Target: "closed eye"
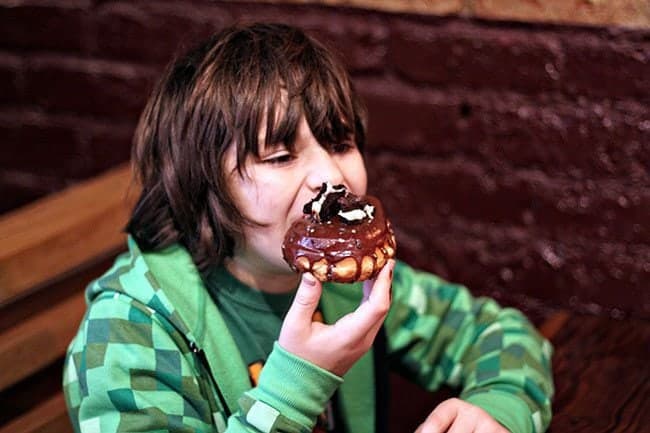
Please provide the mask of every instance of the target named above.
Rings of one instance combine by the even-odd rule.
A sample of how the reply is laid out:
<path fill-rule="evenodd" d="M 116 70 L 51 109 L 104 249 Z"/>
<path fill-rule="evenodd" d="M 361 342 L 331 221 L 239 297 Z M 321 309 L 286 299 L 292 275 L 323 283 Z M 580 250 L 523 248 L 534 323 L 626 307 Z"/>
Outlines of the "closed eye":
<path fill-rule="evenodd" d="M 334 153 L 339 153 L 339 154 L 348 152 L 356 147 L 355 143 L 351 141 L 343 141 L 341 142 L 333 143 L 329 146 L 329 150 Z"/>
<path fill-rule="evenodd" d="M 275 165 L 279 165 L 288 163 L 294 160 L 296 157 L 287 151 L 282 152 L 273 154 L 263 158 L 261 162 L 265 164 Z"/>

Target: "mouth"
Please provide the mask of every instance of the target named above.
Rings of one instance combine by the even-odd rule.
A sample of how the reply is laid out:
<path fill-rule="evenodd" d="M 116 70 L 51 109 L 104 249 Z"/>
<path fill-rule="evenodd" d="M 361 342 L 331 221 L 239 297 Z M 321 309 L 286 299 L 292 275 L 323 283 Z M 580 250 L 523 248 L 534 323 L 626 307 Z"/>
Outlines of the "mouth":
<path fill-rule="evenodd" d="M 285 233 L 296 221 L 303 219 L 307 217 L 307 215 L 301 213 L 297 215 L 292 217 L 287 218 L 287 221 Z"/>

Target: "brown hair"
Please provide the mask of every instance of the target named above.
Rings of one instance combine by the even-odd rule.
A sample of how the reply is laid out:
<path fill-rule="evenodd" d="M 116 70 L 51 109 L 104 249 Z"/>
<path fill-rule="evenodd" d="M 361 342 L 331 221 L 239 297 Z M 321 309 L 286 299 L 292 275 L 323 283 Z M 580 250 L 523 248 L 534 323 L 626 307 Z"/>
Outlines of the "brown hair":
<path fill-rule="evenodd" d="M 322 146 L 329 149 L 352 137 L 362 151 L 365 140 L 365 112 L 342 66 L 327 49 L 298 29 L 282 24 L 254 24 L 225 29 L 171 64 L 154 90 L 143 112 L 135 133 L 132 157 L 136 172 L 143 189 L 126 229 L 144 251 L 160 249 L 178 242 L 187 248 L 200 271 L 205 272 L 233 252 L 234 237 L 247 222 L 233 203 L 222 167 L 226 150 L 232 145 L 237 145 L 237 168 L 240 177 L 248 154 L 259 156 L 258 132 L 263 124 L 268 125 L 264 144 L 284 143 L 292 152 L 298 121 L 304 115 L 314 135 Z"/>

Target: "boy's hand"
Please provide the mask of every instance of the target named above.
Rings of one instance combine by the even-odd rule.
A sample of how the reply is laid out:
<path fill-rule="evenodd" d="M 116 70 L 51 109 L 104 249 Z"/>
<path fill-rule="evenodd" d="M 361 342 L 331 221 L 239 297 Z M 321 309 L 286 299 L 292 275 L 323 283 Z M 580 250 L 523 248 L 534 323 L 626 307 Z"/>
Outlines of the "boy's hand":
<path fill-rule="evenodd" d="M 322 290 L 322 284 L 307 272 L 303 275 L 294 300 L 283 323 L 278 342 L 282 348 L 339 376 L 343 376 L 359 358 L 369 350 L 389 310 L 391 298 L 390 294 L 394 264 L 394 260 L 389 260 L 374 280 L 365 281 L 363 285 L 364 293 L 363 301 L 355 311 L 344 316 L 331 326 L 313 321 L 312 317 L 318 305 Z"/>
<path fill-rule="evenodd" d="M 444 401 L 434 409 L 424 422 L 418 428 L 415 433 L 510 433 L 504 427 L 493 419 L 489 414 L 478 407 L 457 398 L 453 398 Z"/>

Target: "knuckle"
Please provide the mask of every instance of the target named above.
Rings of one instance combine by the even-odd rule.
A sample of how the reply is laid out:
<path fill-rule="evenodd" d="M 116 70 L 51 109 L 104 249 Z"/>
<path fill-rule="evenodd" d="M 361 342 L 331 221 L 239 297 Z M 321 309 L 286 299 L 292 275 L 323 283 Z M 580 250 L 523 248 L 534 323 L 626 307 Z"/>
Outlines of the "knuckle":
<path fill-rule="evenodd" d="M 484 420 L 488 419 L 489 420 L 487 413 L 480 408 L 476 406 L 472 405 L 467 405 L 467 407 L 466 411 L 470 414 L 477 419 Z"/>
<path fill-rule="evenodd" d="M 388 312 L 390 308 L 390 304 L 388 301 L 384 302 L 383 301 L 381 302 L 377 302 L 373 303 L 373 305 L 372 309 L 374 314 L 377 318 L 381 318 L 387 315 Z"/>
<path fill-rule="evenodd" d="M 423 432 L 428 433 L 433 433 L 441 431 L 444 427 L 443 421 L 437 413 L 432 413 L 427 419 L 423 427 Z"/>
<path fill-rule="evenodd" d="M 313 296 L 298 293 L 295 297 L 294 302 L 299 305 L 307 307 L 314 305 L 317 301 Z"/>
<path fill-rule="evenodd" d="M 377 316 L 382 317 L 386 316 L 389 310 L 389 305 L 387 304 L 382 304 L 378 306 L 377 305 L 376 312 Z"/>

